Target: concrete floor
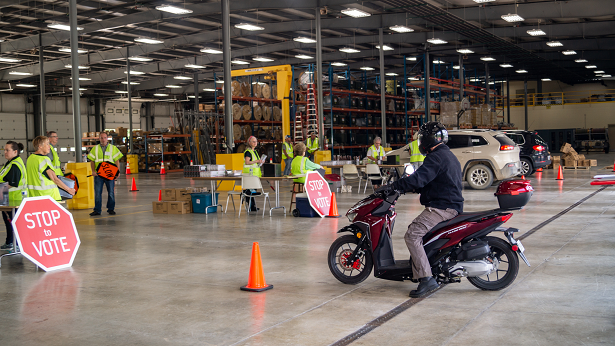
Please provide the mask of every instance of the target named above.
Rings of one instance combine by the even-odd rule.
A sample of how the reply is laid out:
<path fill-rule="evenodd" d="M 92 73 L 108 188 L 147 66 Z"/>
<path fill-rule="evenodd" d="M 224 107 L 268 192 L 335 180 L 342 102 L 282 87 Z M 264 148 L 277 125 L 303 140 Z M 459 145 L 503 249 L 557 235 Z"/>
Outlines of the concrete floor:
<path fill-rule="evenodd" d="M 270 217 L 223 214 L 153 215 L 151 209 L 160 188 L 196 186 L 178 174 L 164 176 L 135 174 L 140 192 L 129 194 L 129 180 L 122 176 L 117 189 L 117 216 L 88 217 L 89 210 L 73 211 L 82 242 L 71 271 L 44 273 L 27 260 L 16 256 L 3 258 L 0 270 L 0 343 L 26 345 L 328 345 L 336 342 L 408 300 L 408 293 L 417 284 L 384 281 L 371 277 L 357 286 L 342 285 L 329 272 L 326 257 L 329 246 L 337 237 L 336 231 L 349 222 L 345 219 L 295 218 L 277 211 Z M 522 265 L 514 284 L 501 292 L 479 291 L 465 279 L 459 284 L 450 284 L 355 341 L 355 345 L 532 345 L 615 345 L 615 236 L 614 230 L 615 187 L 609 187 L 530 236 L 523 242 L 532 268 Z M 611 171 L 598 169 L 612 163 L 615 155 L 589 154 L 599 160 L 599 166 L 587 171 L 565 171 L 565 181 L 557 182 L 553 170 L 530 177 L 536 191 L 528 206 L 514 215 L 507 225 L 525 232 L 598 189 L 588 184 L 592 175 Z M 407 224 L 421 211 L 417 195 L 405 195 L 398 204 L 398 219 L 394 239 L 396 257 L 405 259 L 408 255 L 402 238 Z M 240 292 L 239 287 L 247 283 L 253 241 L 259 241 L 267 282 L 276 287 L 263 293 Z M 497 202 L 493 194 L 495 186 L 485 191 L 470 190 L 465 186 L 466 212 L 494 208 Z M 363 196 L 356 193 L 338 195 L 338 206 L 342 214 Z M 290 196 L 286 185 L 282 199 L 286 205 Z"/>

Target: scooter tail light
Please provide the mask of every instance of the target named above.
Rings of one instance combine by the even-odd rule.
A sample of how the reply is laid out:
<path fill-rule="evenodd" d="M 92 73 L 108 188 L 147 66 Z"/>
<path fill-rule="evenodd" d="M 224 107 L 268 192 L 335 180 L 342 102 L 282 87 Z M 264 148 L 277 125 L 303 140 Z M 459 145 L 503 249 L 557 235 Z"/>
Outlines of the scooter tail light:
<path fill-rule="evenodd" d="M 500 151 L 505 151 L 514 150 L 515 146 L 511 145 L 501 145 L 500 147 Z"/>
<path fill-rule="evenodd" d="M 544 151 L 545 149 L 545 147 L 541 145 L 537 145 L 533 146 L 533 149 L 536 151 Z"/>
<path fill-rule="evenodd" d="M 499 218 L 497 219 L 501 222 L 506 222 L 511 218 L 513 214 L 511 213 L 508 214 L 497 217 Z"/>

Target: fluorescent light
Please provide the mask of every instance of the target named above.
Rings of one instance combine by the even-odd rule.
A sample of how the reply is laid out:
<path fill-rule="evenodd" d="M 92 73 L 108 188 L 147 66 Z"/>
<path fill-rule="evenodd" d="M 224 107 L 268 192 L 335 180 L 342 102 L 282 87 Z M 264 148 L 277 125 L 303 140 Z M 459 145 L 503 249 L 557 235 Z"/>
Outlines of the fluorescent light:
<path fill-rule="evenodd" d="M 553 47 L 560 47 L 564 45 L 559 41 L 550 41 L 546 43 L 548 45 L 546 46 Z"/>
<path fill-rule="evenodd" d="M 119 91 L 115 91 L 115 93 L 122 94 L 127 94 L 128 92 L 129 91 L 117 90 Z"/>
<path fill-rule="evenodd" d="M 507 63 L 503 63 L 503 64 L 498 65 L 503 68 L 509 68 L 514 66 L 512 65 Z"/>
<path fill-rule="evenodd" d="M 61 47 L 63 48 L 59 48 L 58 51 L 63 52 L 71 53 L 71 48 L 69 47 Z M 80 54 L 87 53 L 88 51 L 89 50 L 81 49 L 77 49 L 77 53 Z"/>
<path fill-rule="evenodd" d="M 445 61 L 435 59 L 434 61 L 433 59 L 433 63 L 436 64 L 444 64 L 447 62 L 443 62 Z"/>
<path fill-rule="evenodd" d="M 204 91 L 213 92 L 217 91 L 215 89 L 211 88 L 206 88 L 204 89 L 202 90 Z"/>
<path fill-rule="evenodd" d="M 416 61 L 417 59 L 417 57 L 407 57 L 406 60 L 411 61 Z"/>
<path fill-rule="evenodd" d="M 215 83 L 224 84 L 224 81 L 222 80 L 219 80 L 215 81 Z"/>
<path fill-rule="evenodd" d="M 604 72 L 606 71 L 598 70 L 594 70 L 596 71 L 592 71 L 597 74 L 599 73 L 602 74 L 606 73 Z"/>
<path fill-rule="evenodd" d="M 341 62 L 334 62 L 330 64 L 333 66 L 345 66 L 348 64 Z"/>
<path fill-rule="evenodd" d="M 477 3 L 483 3 L 496 1 L 494 0 L 472 0 Z"/>
<path fill-rule="evenodd" d="M 83 77 L 79 77 L 79 79 L 77 80 L 84 81 L 90 81 L 91 79 L 92 78 Z M 72 80 L 72 77 L 69 78 Z"/>
<path fill-rule="evenodd" d="M 457 52 L 463 54 L 471 54 L 475 52 L 469 49 L 457 49 Z"/>
<path fill-rule="evenodd" d="M 496 59 L 492 57 L 481 57 L 480 60 L 485 61 L 495 61 Z"/>
<path fill-rule="evenodd" d="M 458 70 L 459 68 L 460 70 L 460 66 L 458 65 L 454 65 L 453 68 L 454 69 Z"/>
<path fill-rule="evenodd" d="M 524 18 L 523 18 L 517 14 L 509 14 L 505 15 L 502 15 L 501 18 L 506 21 L 509 22 L 517 22 L 524 21 Z"/>
<path fill-rule="evenodd" d="M 142 75 L 146 73 L 144 72 L 131 70 L 130 73 L 130 75 Z M 124 71 L 124 74 L 127 74 L 127 71 Z"/>
<path fill-rule="evenodd" d="M 584 63 L 589 62 L 585 59 L 576 59 L 575 62 L 578 63 Z"/>
<path fill-rule="evenodd" d="M 80 88 L 77 90 L 81 91 L 85 91 L 88 89 L 84 88 Z M 70 86 L 69 90 L 73 90 L 72 86 L 71 88 Z"/>
<path fill-rule="evenodd" d="M 516 73 L 526 73 L 529 71 L 521 69 L 520 70 L 516 70 Z"/>
<path fill-rule="evenodd" d="M 175 85 L 167 85 L 164 87 L 169 88 L 181 88 L 181 86 Z"/>
<path fill-rule="evenodd" d="M 359 68 L 362 70 L 369 71 L 371 71 L 376 70 L 372 67 L 364 66 Z"/>
<path fill-rule="evenodd" d="M 304 43 L 313 43 L 317 42 L 316 40 L 306 37 L 297 37 L 292 39 L 295 40 L 293 41 Z"/>
<path fill-rule="evenodd" d="M 203 69 L 207 67 L 205 66 L 204 66 L 193 64 L 189 64 L 185 65 L 186 68 L 199 69 Z"/>
<path fill-rule="evenodd" d="M 134 41 L 137 42 L 148 44 L 162 44 L 164 41 L 156 39 L 154 39 L 146 37 L 137 37 L 139 38 L 135 38 Z"/>
<path fill-rule="evenodd" d="M 70 31 L 70 25 L 66 24 L 58 23 L 51 23 L 53 24 L 48 24 L 47 27 L 49 28 L 67 31 Z M 83 30 L 83 27 L 78 27 L 77 25 L 77 30 Z"/>
<path fill-rule="evenodd" d="M 137 82 L 132 82 L 131 80 L 130 85 L 138 85 L 141 83 Z M 120 83 L 127 85 L 128 83 L 127 81 L 123 81 Z"/>
<path fill-rule="evenodd" d="M 90 67 L 88 66 L 78 65 L 78 69 L 89 69 Z M 65 65 L 65 68 L 72 68 L 72 65 L 68 64 L 70 65 Z"/>
<path fill-rule="evenodd" d="M 444 44 L 448 43 L 448 42 L 438 38 L 430 38 L 432 39 L 427 39 L 427 42 L 434 44 Z"/>
<path fill-rule="evenodd" d="M 170 96 L 168 95 L 170 94 L 162 93 L 157 93 L 153 94 L 153 96 L 164 97 Z"/>
<path fill-rule="evenodd" d="M 397 25 L 389 27 L 390 30 L 395 31 L 399 33 L 404 33 L 413 32 L 414 30 L 414 29 L 401 25 Z"/>
<path fill-rule="evenodd" d="M 263 27 L 247 23 L 241 23 L 235 25 L 235 28 L 251 31 L 255 31 L 264 30 L 265 28 Z"/>
<path fill-rule="evenodd" d="M 14 63 L 22 61 L 21 59 L 17 59 L 11 58 L 0 57 L 0 62 L 3 62 Z"/>
<path fill-rule="evenodd" d="M 132 61 L 136 61 L 145 62 L 153 61 L 154 60 L 150 58 L 140 57 L 129 57 L 128 59 Z"/>
<path fill-rule="evenodd" d="M 30 84 L 16 84 L 17 87 L 35 87 L 38 85 Z"/>
<path fill-rule="evenodd" d="M 193 78 L 193 77 L 178 75 L 180 76 L 176 76 L 172 77 L 175 79 L 182 80 L 192 80 Z"/>
<path fill-rule="evenodd" d="M 222 54 L 223 52 L 221 50 L 213 48 L 206 48 L 208 47 L 200 49 L 200 52 L 211 54 Z"/>
<path fill-rule="evenodd" d="M 393 72 L 389 73 L 386 73 L 386 76 L 398 76 L 398 74 L 396 73 L 391 73 Z"/>
<path fill-rule="evenodd" d="M 585 68 L 590 69 L 597 68 L 597 66 L 595 65 L 586 65 Z"/>
<path fill-rule="evenodd" d="M 562 54 L 567 55 L 573 55 L 577 54 L 576 51 L 572 50 L 565 50 L 567 51 L 562 51 Z"/>
<path fill-rule="evenodd" d="M 231 63 L 241 65 L 245 65 L 250 64 L 249 62 L 241 60 L 232 60 Z"/>
<path fill-rule="evenodd" d="M 262 62 L 270 62 L 274 61 L 274 59 L 266 57 L 258 56 L 256 57 L 255 57 L 251 60 Z"/>
<path fill-rule="evenodd" d="M 542 36 L 547 34 L 542 30 L 540 29 L 530 29 L 532 30 L 528 30 L 527 33 L 532 36 Z"/>
<path fill-rule="evenodd" d="M 408 77 L 408 80 L 417 81 L 420 79 L 417 77 Z"/>
<path fill-rule="evenodd" d="M 354 8 L 346 8 L 348 9 L 341 10 L 341 13 L 355 18 L 366 17 L 371 16 L 371 14 L 367 12 Z"/>
<path fill-rule="evenodd" d="M 27 72 L 12 71 L 8 73 L 10 74 L 8 75 L 13 75 L 30 76 L 34 74 Z"/>
<path fill-rule="evenodd" d="M 301 59 L 313 59 L 313 57 L 307 55 L 299 54 L 301 55 L 297 55 L 294 57 Z"/>
<path fill-rule="evenodd" d="M 612 76 L 608 74 L 605 74 L 600 77 L 605 78 L 609 78 Z"/>
<path fill-rule="evenodd" d="M 361 51 L 350 47 L 342 47 L 344 48 L 340 48 L 339 51 L 347 53 L 358 53 Z"/>
<path fill-rule="evenodd" d="M 542 78 L 541 81 L 551 81 L 551 79 L 549 78 Z"/>
<path fill-rule="evenodd" d="M 193 95 L 189 95 L 188 98 L 190 98 L 194 99 L 196 97 Z M 199 100 L 201 97 L 202 96 L 199 96 Z"/>
<path fill-rule="evenodd" d="M 383 50 L 386 51 L 390 51 L 395 49 L 387 45 L 383 45 Z M 375 47 L 378 49 L 380 49 L 380 46 L 378 45 Z"/>
<path fill-rule="evenodd" d="M 174 14 L 188 14 L 193 12 L 192 10 L 173 6 L 171 5 L 161 5 L 155 7 L 157 10 L 167 12 Z"/>

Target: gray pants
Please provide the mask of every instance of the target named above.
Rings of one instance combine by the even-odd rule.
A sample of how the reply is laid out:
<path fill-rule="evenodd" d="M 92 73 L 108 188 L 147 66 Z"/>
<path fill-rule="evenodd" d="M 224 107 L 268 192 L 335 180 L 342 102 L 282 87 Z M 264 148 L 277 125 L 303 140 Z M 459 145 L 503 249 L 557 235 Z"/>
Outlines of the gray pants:
<path fill-rule="evenodd" d="M 284 159 L 285 164 L 285 168 L 283 174 L 282 174 L 283 176 L 287 175 L 291 175 L 291 166 L 293 158 L 286 158 L 288 159 Z"/>
<path fill-rule="evenodd" d="M 444 210 L 428 207 L 418 216 L 417 216 L 409 226 L 404 238 L 411 255 L 413 274 L 413 278 L 416 279 L 432 276 L 430 265 L 424 249 L 422 240 L 423 236 L 429 232 L 434 226 L 443 221 L 449 220 L 458 215 L 457 211 L 449 208 Z"/>

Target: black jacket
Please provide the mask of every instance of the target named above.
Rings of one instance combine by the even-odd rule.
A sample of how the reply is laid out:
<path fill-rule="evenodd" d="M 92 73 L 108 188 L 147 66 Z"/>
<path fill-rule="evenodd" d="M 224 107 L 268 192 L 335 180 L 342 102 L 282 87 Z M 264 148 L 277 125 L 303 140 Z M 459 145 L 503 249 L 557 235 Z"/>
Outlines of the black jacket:
<path fill-rule="evenodd" d="M 462 175 L 461 166 L 459 161 L 446 145 L 442 144 L 437 147 L 425 157 L 423 164 L 410 176 L 399 180 L 393 183 L 393 187 L 398 190 L 402 190 L 406 192 L 415 192 L 420 193 L 420 203 L 425 206 L 444 210 L 448 208 L 454 209 L 460 214 L 463 210 L 462 183 Z"/>

